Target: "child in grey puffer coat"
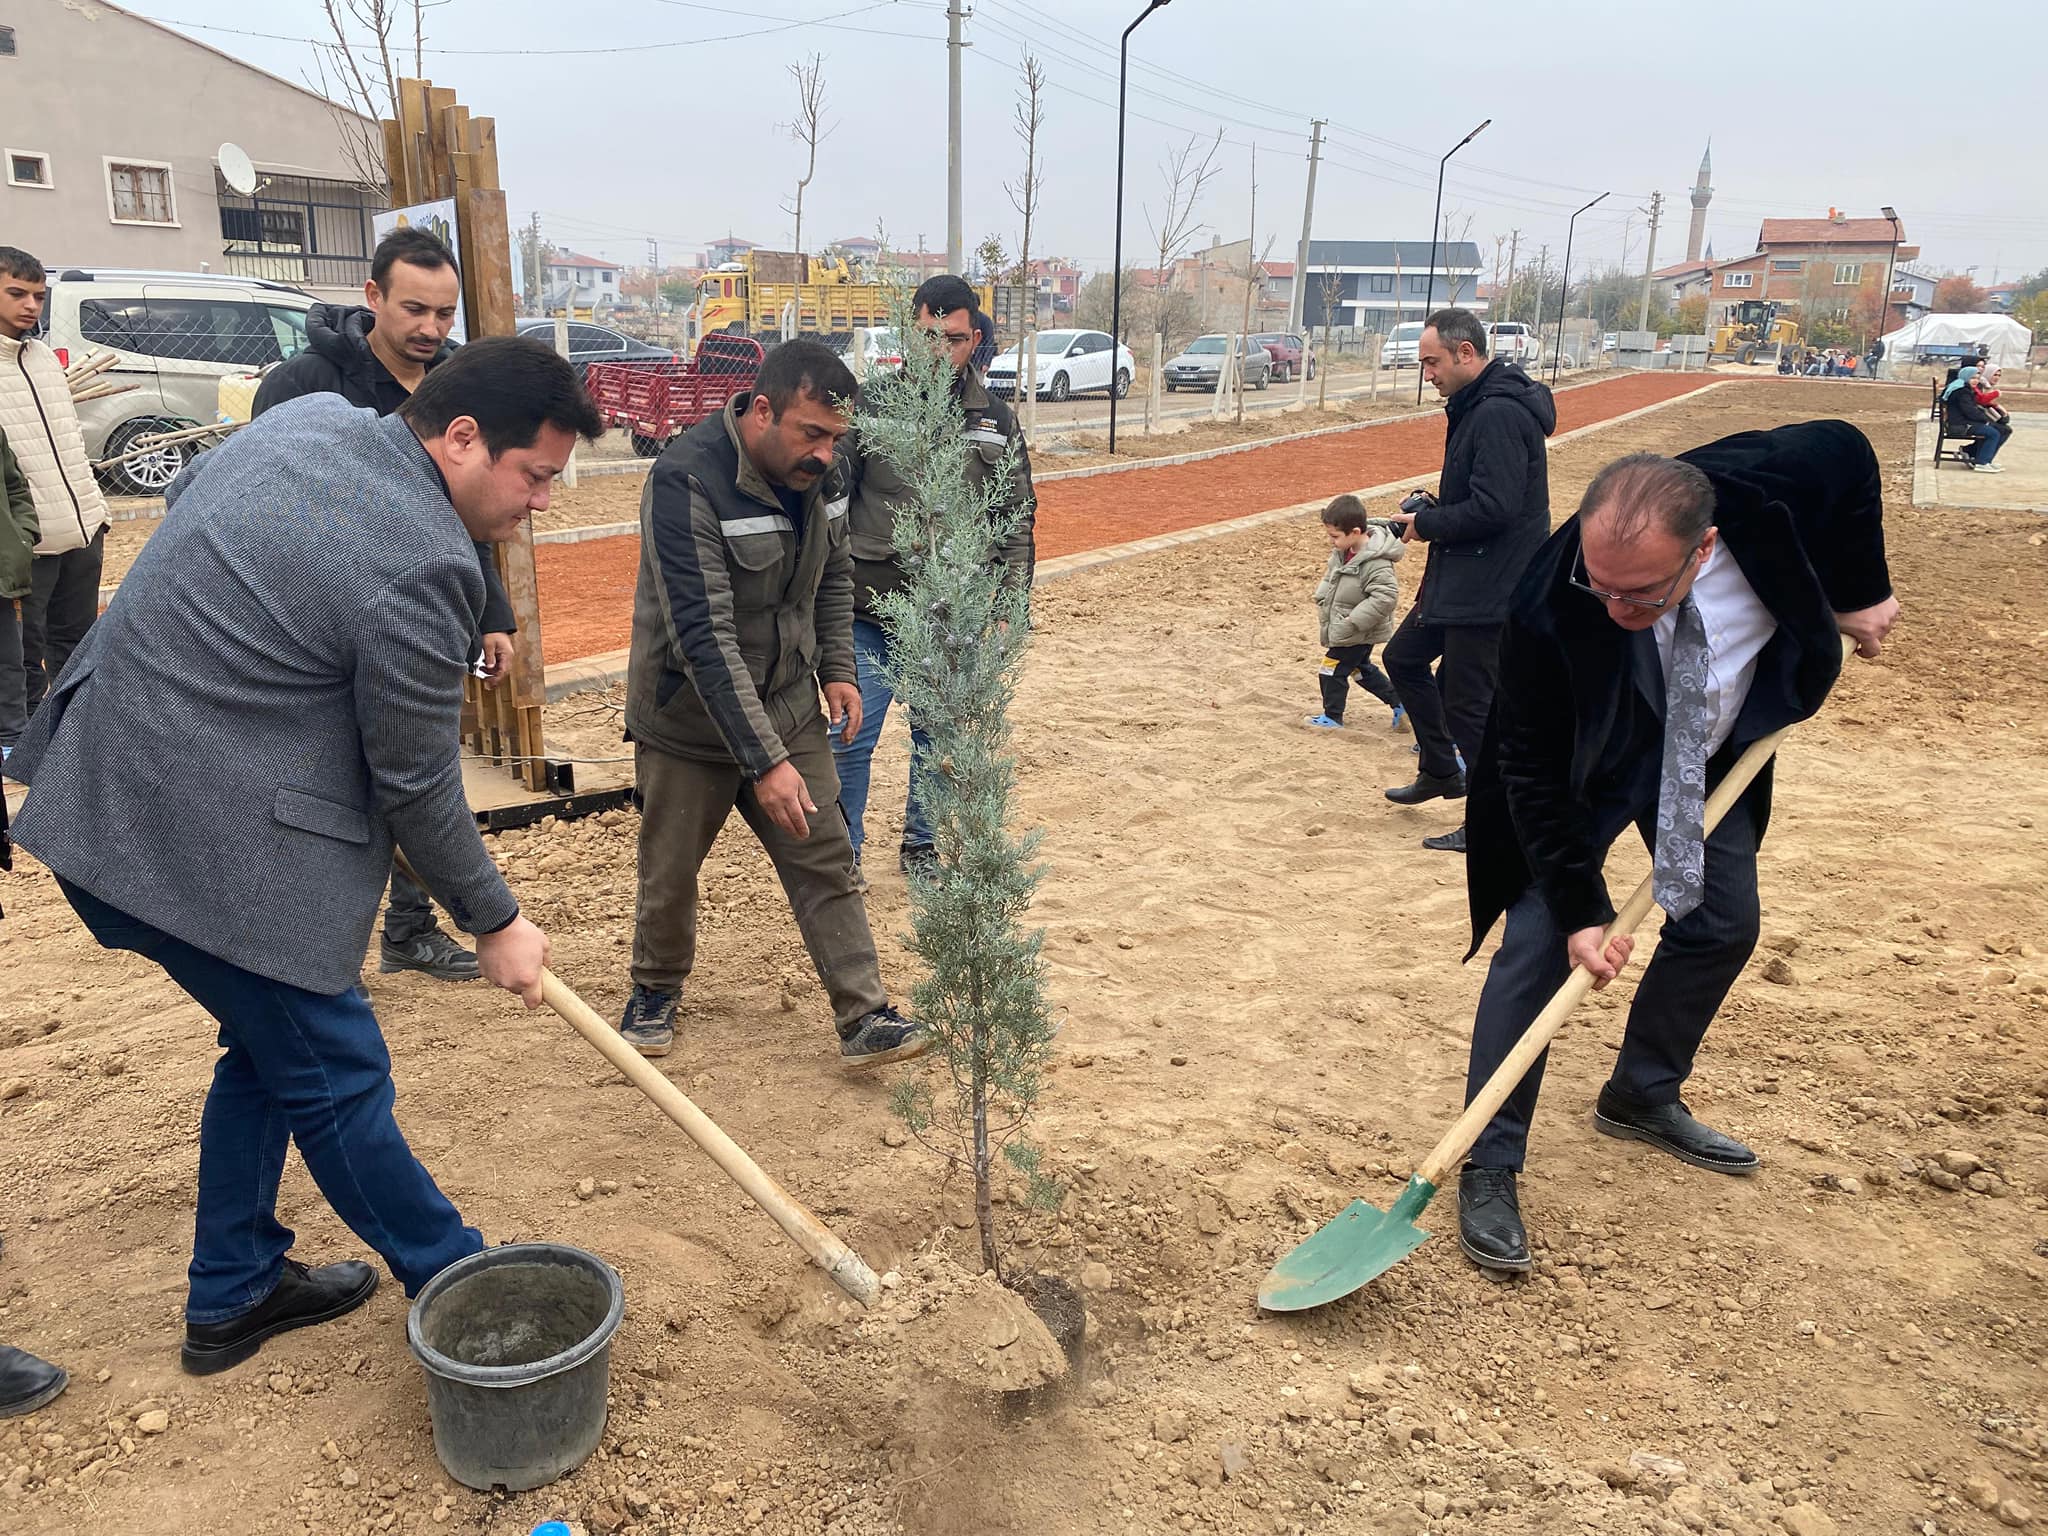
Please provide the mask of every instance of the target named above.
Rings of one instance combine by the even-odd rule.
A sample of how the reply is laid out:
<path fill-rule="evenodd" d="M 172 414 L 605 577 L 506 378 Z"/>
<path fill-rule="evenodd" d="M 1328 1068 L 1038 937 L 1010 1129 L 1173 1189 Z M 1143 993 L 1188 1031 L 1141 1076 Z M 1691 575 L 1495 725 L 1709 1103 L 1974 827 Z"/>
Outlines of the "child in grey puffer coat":
<path fill-rule="evenodd" d="M 1400 726 L 1404 714 L 1390 680 L 1372 661 L 1373 650 L 1392 636 L 1399 588 L 1392 566 L 1406 553 L 1403 541 L 1389 524 L 1370 522 L 1358 497 L 1346 493 L 1334 499 L 1321 515 L 1332 551 L 1326 573 L 1314 591 L 1319 615 L 1319 637 L 1327 652 L 1320 668 L 1321 712 L 1307 718 L 1307 726 L 1328 731 L 1342 727 L 1348 685 L 1352 680 L 1394 711 L 1394 726 Z"/>

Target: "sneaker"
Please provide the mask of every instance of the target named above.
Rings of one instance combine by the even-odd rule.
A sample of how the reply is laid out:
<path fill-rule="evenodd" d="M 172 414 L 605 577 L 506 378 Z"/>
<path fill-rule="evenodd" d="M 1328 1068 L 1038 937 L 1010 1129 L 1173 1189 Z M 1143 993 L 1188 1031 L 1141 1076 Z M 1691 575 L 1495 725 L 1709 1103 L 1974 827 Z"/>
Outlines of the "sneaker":
<path fill-rule="evenodd" d="M 1403 705 L 1395 704 L 1392 712 L 1391 729 L 1397 731 L 1403 730 L 1407 725 L 1408 713 Z"/>
<path fill-rule="evenodd" d="M 904 874 L 910 876 L 920 876 L 927 879 L 935 878 L 939 870 L 939 860 L 934 846 L 930 844 L 906 845 L 899 849 L 899 867 Z"/>
<path fill-rule="evenodd" d="M 842 1065 L 856 1070 L 914 1058 L 925 1053 L 932 1043 L 928 1030 L 921 1024 L 905 1018 L 892 1006 L 886 1006 L 865 1016 L 851 1035 L 841 1040 Z"/>
<path fill-rule="evenodd" d="M 1987 473 L 2003 473 L 2002 468 L 1990 463 L 1976 463 L 1971 466 L 1974 472 Z"/>
<path fill-rule="evenodd" d="M 1324 713 L 1319 713 L 1305 718 L 1304 724 L 1309 728 L 1316 730 L 1338 730 L 1343 728 L 1343 722 Z"/>
<path fill-rule="evenodd" d="M 438 928 L 424 935 L 397 942 L 386 936 L 380 939 L 380 972 L 387 974 L 410 970 L 421 972 L 435 979 L 460 982 L 479 979 L 480 973 L 476 956 Z"/>
<path fill-rule="evenodd" d="M 674 1018 L 679 999 L 676 993 L 658 991 L 635 983 L 618 1027 L 620 1035 L 644 1057 L 662 1057 L 670 1052 L 674 1036 Z"/>

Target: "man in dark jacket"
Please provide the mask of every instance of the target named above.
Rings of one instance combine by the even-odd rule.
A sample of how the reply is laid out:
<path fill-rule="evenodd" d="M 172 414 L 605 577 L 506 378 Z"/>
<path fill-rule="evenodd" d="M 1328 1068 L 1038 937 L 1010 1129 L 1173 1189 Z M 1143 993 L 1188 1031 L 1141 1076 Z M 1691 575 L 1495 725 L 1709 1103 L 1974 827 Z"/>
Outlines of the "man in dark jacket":
<path fill-rule="evenodd" d="M 1707 1028 L 1754 947 L 1760 924 L 1756 858 L 1772 795 L 1768 765 L 1709 837 L 1703 835 L 1703 800 L 1749 743 L 1816 713 L 1841 671 L 1841 636 L 1874 658 L 1898 614 L 1884 554 L 1879 463 L 1863 435 L 1842 421 L 1820 421 L 1728 437 L 1671 460 L 1643 453 L 1616 460 L 1595 477 L 1579 510 L 1533 558 L 1506 623 L 1495 715 L 1472 778 L 1467 869 L 1474 951 L 1503 912 L 1507 923 L 1477 1006 L 1468 1074 L 1469 1103 L 1576 964 L 1605 986 L 1630 959 L 1630 938 L 1602 942 L 1616 912 L 1601 871 L 1610 843 L 1633 823 L 1653 852 L 1653 892 L 1667 913 L 1656 952 L 1637 985 L 1619 1055 L 1596 1104 L 1595 1128 L 1614 1137 L 1643 1141 L 1695 1167 L 1739 1175 L 1757 1166 L 1751 1149 L 1695 1120 L 1679 1097 Z M 1471 1149 L 1460 1180 L 1460 1246 L 1489 1269 L 1526 1272 L 1531 1262 L 1515 1189 L 1545 1062 L 1540 1057 Z"/>
<path fill-rule="evenodd" d="M 365 292 L 368 307 L 316 305 L 307 314 L 308 347 L 264 376 L 253 405 L 255 417 L 288 400 L 319 393 L 336 393 L 353 405 L 388 416 L 400 408 L 430 371 L 455 352 L 447 339 L 456 317 L 460 291 L 460 272 L 448 248 L 427 230 L 403 227 L 386 236 L 377 246 Z M 394 867 L 380 945 L 380 971 L 417 970 L 441 980 L 469 981 L 479 975 L 475 956 L 440 928 L 428 891 Z M 478 645 L 487 686 L 494 685 L 511 661 L 516 621 L 487 545 L 475 547 L 484 582 L 485 602 Z"/>
<path fill-rule="evenodd" d="M 1549 534 L 1546 438 L 1557 423 L 1551 392 L 1512 362 L 1487 358 L 1486 329 L 1472 313 L 1448 308 L 1431 316 L 1417 347 L 1423 374 L 1444 398 L 1448 424 L 1445 461 L 1437 495 L 1425 511 L 1395 516 L 1430 547 L 1418 600 L 1386 648 L 1383 661 L 1417 737 L 1419 772 L 1412 784 L 1386 790 L 1387 799 L 1406 806 L 1465 795 L 1465 765 L 1476 761 L 1498 677 L 1501 628 L 1511 594 L 1531 556 Z M 1426 847 L 1463 852 L 1466 838 L 1463 829 L 1423 840 Z"/>
<path fill-rule="evenodd" d="M 869 456 L 860 441 L 863 403 L 857 396 L 853 427 L 841 452 L 850 478 L 850 540 L 855 588 L 853 637 L 863 709 L 861 730 L 850 740 L 833 743 L 841 796 L 857 867 L 863 851 L 872 757 L 894 698 L 886 674 L 891 642 L 875 606 L 881 595 L 901 589 L 906 579 L 894 547 L 894 519 L 908 492 L 895 468 L 879 455 Z M 968 470 L 978 486 L 1000 471 L 1007 475 L 1003 505 L 1020 513 L 998 555 L 1009 581 L 1028 589 L 1033 576 L 1035 503 L 1028 452 L 1014 411 L 988 393 L 972 361 L 978 338 L 993 328 L 960 278 L 934 279 L 918 291 L 935 290 L 931 303 L 958 307 L 932 309 L 919 302 L 915 320 L 944 348 L 955 371 L 955 395 L 963 411 L 966 437 L 974 450 Z M 935 863 L 934 836 L 912 776 L 898 861 L 905 871 Z M 924 731 L 913 721 L 911 731 L 913 752 L 925 744 Z M 957 285 L 957 294 L 936 287 L 944 280 Z"/>

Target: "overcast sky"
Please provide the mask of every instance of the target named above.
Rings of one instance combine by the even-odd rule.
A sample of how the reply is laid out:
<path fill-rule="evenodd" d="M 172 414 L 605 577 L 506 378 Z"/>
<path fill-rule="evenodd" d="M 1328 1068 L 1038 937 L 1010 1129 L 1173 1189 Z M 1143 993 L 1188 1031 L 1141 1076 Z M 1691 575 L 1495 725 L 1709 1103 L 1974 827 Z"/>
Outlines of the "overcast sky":
<path fill-rule="evenodd" d="M 1133 35 L 1125 235 L 1125 260 L 1143 263 L 1168 147 L 1224 129 L 1218 173 L 1199 211 L 1206 231 L 1237 239 L 1246 231 L 1256 145 L 1258 243 L 1289 260 L 1300 232 L 1310 118 L 1330 121 L 1314 213 L 1317 237 L 1428 239 L 1437 157 L 1484 117 L 1492 125 L 1452 162 L 1444 199 L 1492 261 L 1493 239 L 1519 228 L 1524 255 L 1545 245 L 1561 261 L 1569 212 L 1602 189 L 1613 195 L 1579 220 L 1574 270 L 1644 261 L 1649 193 L 1666 195 L 1657 265 L 1683 259 L 1691 183 L 1711 135 L 1715 192 L 1707 230 L 1718 257 L 1752 250 L 1761 218 L 1897 209 L 1924 268 L 1976 269 L 1980 283 L 2048 267 L 2048 167 L 2031 128 L 2023 73 L 2048 39 L 2048 7 L 2039 0 L 1980 0 L 1964 13 L 1902 0 L 1721 0 L 1708 7 L 1651 7 L 1632 0 L 1468 0 L 1454 7 L 1341 0 L 1173 0 Z M 501 166 L 515 224 L 537 209 L 548 239 L 621 262 L 643 262 L 651 235 L 671 262 L 728 233 L 785 247 L 801 151 L 786 134 L 796 96 L 786 66 L 813 51 L 823 54 L 829 135 L 805 203 L 805 246 L 885 227 L 894 245 L 946 244 L 946 24 L 944 0 L 449 0 L 429 12 L 426 73 L 498 123 Z M 1033 249 L 1106 269 L 1113 249 L 1117 35 L 1145 0 L 973 0 L 964 65 L 966 247 L 994 231 L 1014 252 L 1020 220 L 1003 189 L 1023 164 L 1011 121 L 1023 49 L 1038 53 L 1050 82 L 1041 150 L 1046 181 Z M 133 7 L 288 78 L 305 79 L 322 22 L 319 0 L 158 0 Z M 244 147 L 264 159 L 254 124 Z"/>

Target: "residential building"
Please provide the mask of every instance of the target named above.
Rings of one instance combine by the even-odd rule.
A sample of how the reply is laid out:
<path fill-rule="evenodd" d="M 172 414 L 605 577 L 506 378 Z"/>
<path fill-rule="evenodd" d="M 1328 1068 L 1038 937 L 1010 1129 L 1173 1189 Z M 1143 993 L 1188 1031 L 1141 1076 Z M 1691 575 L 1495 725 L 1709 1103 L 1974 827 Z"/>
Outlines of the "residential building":
<path fill-rule="evenodd" d="M 833 241 L 827 251 L 841 253 L 851 265 L 876 262 L 882 249 L 880 240 L 871 236 L 856 236 Z"/>
<path fill-rule="evenodd" d="M 1040 296 L 1040 313 L 1056 320 L 1071 315 L 1074 301 L 1077 297 L 1083 280 L 1081 269 L 1075 264 L 1063 258 L 1032 259 L 1031 272 Z"/>
<path fill-rule="evenodd" d="M 1313 240 L 1303 275 L 1303 320 L 1309 328 L 1323 325 L 1327 298 L 1333 324 L 1383 334 L 1402 321 L 1423 320 L 1432 310 L 1454 304 L 1484 314 L 1488 305 L 1477 293 L 1481 262 L 1477 244 L 1465 239 L 1435 246 L 1435 272 L 1431 272 L 1432 241 Z"/>
<path fill-rule="evenodd" d="M 1993 284 L 1985 288 L 1988 310 L 2000 313 L 2008 312 L 2016 300 L 2020 284 L 2016 282 L 2011 283 Z"/>
<path fill-rule="evenodd" d="M 1900 267 L 1894 271 L 1888 318 L 1884 327 L 1886 331 L 1898 329 L 1932 312 L 1935 291 L 1940 280 L 1937 275 Z"/>
<path fill-rule="evenodd" d="M 1653 296 L 1666 306 L 1674 309 L 1689 297 L 1707 292 L 1711 286 L 1715 264 L 1710 260 L 1687 260 L 1651 272 Z"/>
<path fill-rule="evenodd" d="M 0 237 L 39 256 L 47 265 L 225 273 L 288 282 L 331 300 L 360 295 L 374 244 L 371 216 L 385 207 L 378 126 L 309 90 L 113 4 L 28 0 L 0 14 L 7 36 L 0 51 Z M 258 172 L 254 194 L 237 194 L 226 184 L 216 156 L 224 143 L 241 147 Z M 370 161 L 360 168 L 351 158 L 351 141 Z"/>
<path fill-rule="evenodd" d="M 726 239 L 710 244 L 703 255 L 701 265 L 705 267 L 714 267 L 728 262 L 740 260 L 756 247 L 754 242 L 729 235 Z"/>
<path fill-rule="evenodd" d="M 617 264 L 572 252 L 556 252 L 546 262 L 543 304 L 546 313 L 566 312 L 572 315 L 583 313 L 594 319 L 600 311 L 616 307 L 620 298 L 620 278 L 624 269 Z"/>
<path fill-rule="evenodd" d="M 1748 299 L 1798 306 L 1809 319 L 1848 313 L 1864 296 L 1875 307 L 1883 290 L 1888 263 L 1893 259 L 1895 231 L 1891 221 L 1884 218 L 1852 218 L 1834 209 L 1823 219 L 1767 219 L 1762 222 L 1755 252 L 1715 264 L 1709 296 L 1708 329 L 1725 321 L 1733 307 Z M 1919 247 L 1902 243 L 1895 248 L 1900 263 L 1918 257 Z"/>

